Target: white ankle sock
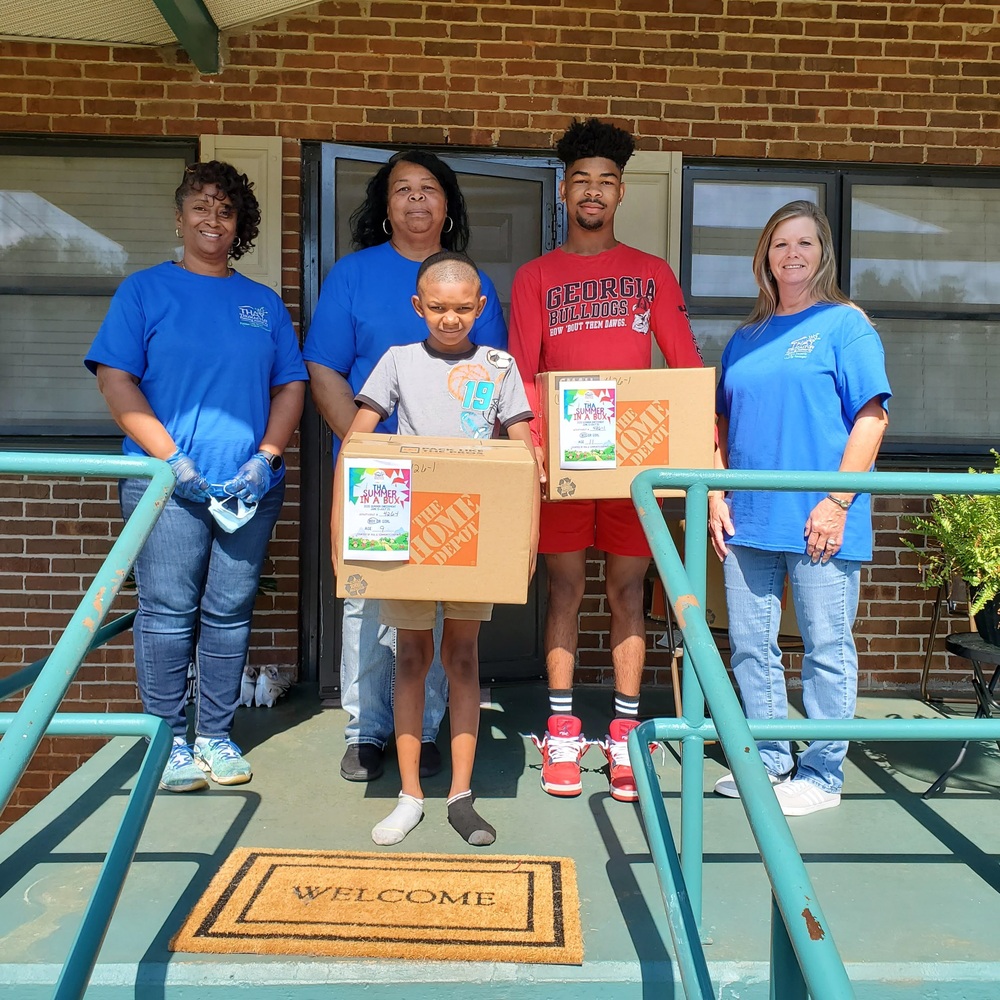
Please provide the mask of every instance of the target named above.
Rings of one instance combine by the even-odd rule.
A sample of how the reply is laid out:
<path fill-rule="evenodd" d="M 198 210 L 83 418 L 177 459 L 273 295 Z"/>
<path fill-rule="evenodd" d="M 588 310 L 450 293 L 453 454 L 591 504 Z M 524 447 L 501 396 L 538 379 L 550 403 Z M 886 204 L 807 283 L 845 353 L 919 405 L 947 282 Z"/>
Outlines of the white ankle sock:
<path fill-rule="evenodd" d="M 396 807 L 387 817 L 373 828 L 371 836 L 375 843 L 384 846 L 399 844 L 419 823 L 423 816 L 423 800 L 400 792 Z"/>

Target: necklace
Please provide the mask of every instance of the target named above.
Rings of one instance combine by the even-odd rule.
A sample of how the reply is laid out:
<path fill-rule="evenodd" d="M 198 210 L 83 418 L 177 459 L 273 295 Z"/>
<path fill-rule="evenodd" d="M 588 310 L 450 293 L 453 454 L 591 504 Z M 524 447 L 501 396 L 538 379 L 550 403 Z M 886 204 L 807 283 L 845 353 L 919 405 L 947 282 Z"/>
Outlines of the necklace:
<path fill-rule="evenodd" d="M 236 272 L 233 267 L 227 265 L 226 274 L 222 275 L 203 275 L 201 276 L 222 277 L 229 278 Z M 183 270 L 184 270 L 188 273 L 197 274 L 200 272 L 194 272 L 187 268 L 183 256 L 182 259 L 177 262 Z"/>

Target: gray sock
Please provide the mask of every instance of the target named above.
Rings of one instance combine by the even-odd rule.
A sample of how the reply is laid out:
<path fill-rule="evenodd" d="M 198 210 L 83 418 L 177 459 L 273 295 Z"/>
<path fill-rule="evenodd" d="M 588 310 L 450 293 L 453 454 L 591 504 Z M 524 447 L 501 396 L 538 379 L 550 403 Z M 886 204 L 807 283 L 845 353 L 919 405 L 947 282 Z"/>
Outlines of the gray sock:
<path fill-rule="evenodd" d="M 423 817 L 423 800 L 404 794 L 400 793 L 396 807 L 387 817 L 372 829 L 372 840 L 379 845 L 386 846 L 398 844 L 417 826 Z"/>
<path fill-rule="evenodd" d="M 486 846 L 495 842 L 496 830 L 476 812 L 473 805 L 474 801 L 471 791 L 465 791 L 448 800 L 448 821 L 471 846 Z"/>

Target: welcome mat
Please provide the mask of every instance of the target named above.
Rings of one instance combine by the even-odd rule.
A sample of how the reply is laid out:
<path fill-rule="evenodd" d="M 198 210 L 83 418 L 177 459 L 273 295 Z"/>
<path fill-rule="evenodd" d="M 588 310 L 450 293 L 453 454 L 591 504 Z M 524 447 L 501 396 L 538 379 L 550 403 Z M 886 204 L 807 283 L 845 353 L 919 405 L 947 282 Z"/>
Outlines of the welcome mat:
<path fill-rule="evenodd" d="M 574 861 L 566 858 L 375 853 L 265 849 L 238 849 L 229 857 L 170 944 L 172 951 L 209 953 L 287 954 L 581 965 L 583 952 Z"/>

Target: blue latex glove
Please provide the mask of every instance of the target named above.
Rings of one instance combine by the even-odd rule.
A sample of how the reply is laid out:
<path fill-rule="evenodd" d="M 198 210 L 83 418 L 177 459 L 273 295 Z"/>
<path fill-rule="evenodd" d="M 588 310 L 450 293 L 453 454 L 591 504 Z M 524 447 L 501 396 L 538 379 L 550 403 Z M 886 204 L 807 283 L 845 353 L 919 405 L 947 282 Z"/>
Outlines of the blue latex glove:
<path fill-rule="evenodd" d="M 174 472 L 176 482 L 173 494 L 194 503 L 206 503 L 210 497 L 208 482 L 190 457 L 178 449 L 170 456 L 166 460 Z"/>
<path fill-rule="evenodd" d="M 266 494 L 270 488 L 275 475 L 270 466 L 271 454 L 260 450 L 240 467 L 235 477 L 222 485 L 227 494 L 243 499 L 246 503 L 258 503 Z"/>

